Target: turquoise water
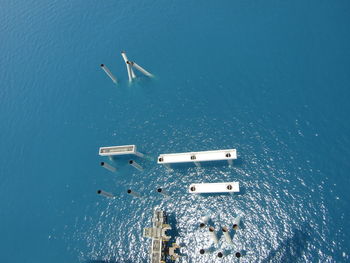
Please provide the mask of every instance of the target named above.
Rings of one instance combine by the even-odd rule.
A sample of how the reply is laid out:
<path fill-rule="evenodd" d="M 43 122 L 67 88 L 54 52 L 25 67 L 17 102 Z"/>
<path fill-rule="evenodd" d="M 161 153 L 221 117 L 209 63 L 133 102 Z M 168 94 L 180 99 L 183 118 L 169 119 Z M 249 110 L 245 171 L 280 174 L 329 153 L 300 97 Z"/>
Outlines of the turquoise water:
<path fill-rule="evenodd" d="M 212 213 L 215 227 L 230 225 L 236 214 L 243 214 L 244 229 L 233 236 L 234 245 L 231 249 L 221 240 L 215 251 L 246 252 L 241 262 L 348 262 L 350 253 L 349 226 L 348 160 L 350 144 L 349 101 L 350 70 L 349 3 L 345 1 L 299 1 L 287 3 L 276 1 L 225 1 L 221 2 L 167 1 L 2 1 L 0 12 L 0 58 L 1 64 L 0 115 L 1 127 L 0 174 L 1 262 L 148 262 L 149 240 L 142 238 L 142 228 L 151 226 L 152 209 L 158 205 L 169 213 L 177 233 L 177 242 L 183 246 L 181 262 L 220 262 L 214 255 L 199 256 L 199 249 L 210 247 L 210 242 L 206 233 L 198 229 L 198 218 L 205 213 Z M 164 153 L 220 149 L 237 148 L 239 159 L 234 167 L 215 166 L 199 169 L 192 167 L 168 171 L 151 160 Z M 146 169 L 142 173 L 125 165 L 125 160 L 114 163 L 121 170 L 115 175 L 100 167 L 99 146 L 134 144 L 149 157 L 139 161 Z M 217 182 L 239 181 L 243 190 L 241 195 L 200 197 L 186 194 L 186 187 L 192 182 Z M 120 55 L 120 50 L 126 50 L 129 57 L 157 76 L 151 80 L 141 76 L 134 84 L 128 86 L 126 70 Z M 98 66 L 105 63 L 121 82 L 115 86 Z M 118 197 L 114 200 L 107 200 L 96 194 L 97 188 L 112 192 Z M 173 194 L 170 200 L 163 199 L 154 191 L 160 186 Z M 144 198 L 135 200 L 126 194 L 127 188 L 136 189 Z M 235 262 L 232 253 L 221 262 Z"/>

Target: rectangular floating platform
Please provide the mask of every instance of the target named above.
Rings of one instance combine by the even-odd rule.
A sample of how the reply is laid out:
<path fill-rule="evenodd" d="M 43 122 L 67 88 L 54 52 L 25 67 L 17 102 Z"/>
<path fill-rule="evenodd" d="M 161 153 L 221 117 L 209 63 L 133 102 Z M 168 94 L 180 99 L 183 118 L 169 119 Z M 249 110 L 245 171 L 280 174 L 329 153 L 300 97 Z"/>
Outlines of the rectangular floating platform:
<path fill-rule="evenodd" d="M 191 184 L 189 187 L 189 193 L 193 193 L 197 194 L 202 193 L 230 193 L 239 192 L 239 182 L 225 182 L 223 183 L 209 183 Z"/>
<path fill-rule="evenodd" d="M 144 155 L 138 152 L 137 153 L 136 145 L 125 145 L 121 146 L 117 146 L 101 147 L 99 149 L 99 155 L 104 156 L 127 155 L 129 155 L 131 154 L 139 156 L 143 156 Z"/>
<path fill-rule="evenodd" d="M 185 163 L 191 162 L 196 163 L 210 161 L 222 161 L 226 160 L 231 164 L 233 160 L 237 159 L 237 153 L 236 149 L 224 149 L 226 150 L 205 151 L 195 152 L 179 153 L 167 154 L 163 154 L 159 155 L 158 160 L 158 164 L 164 164 Z"/>

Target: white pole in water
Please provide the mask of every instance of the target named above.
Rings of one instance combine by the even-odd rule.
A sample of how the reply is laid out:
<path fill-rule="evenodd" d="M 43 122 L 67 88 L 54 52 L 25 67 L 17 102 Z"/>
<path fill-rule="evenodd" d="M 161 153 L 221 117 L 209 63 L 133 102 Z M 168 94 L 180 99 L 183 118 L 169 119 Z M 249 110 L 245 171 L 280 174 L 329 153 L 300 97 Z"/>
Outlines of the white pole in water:
<path fill-rule="evenodd" d="M 97 194 L 102 195 L 109 198 L 115 198 L 115 197 L 112 193 L 106 192 L 102 190 L 98 190 L 97 193 Z"/>
<path fill-rule="evenodd" d="M 199 253 L 202 255 L 207 254 L 213 252 L 209 249 L 200 249 Z"/>
<path fill-rule="evenodd" d="M 214 247 L 210 247 L 208 248 L 200 249 L 199 252 L 201 255 L 208 254 L 212 254 L 216 249 Z"/>
<path fill-rule="evenodd" d="M 227 242 L 232 245 L 233 243 L 229 233 L 229 229 L 226 227 L 222 227 L 223 234 Z"/>
<path fill-rule="evenodd" d="M 218 243 L 218 241 L 215 231 L 214 227 L 210 226 L 212 227 L 209 227 L 209 230 L 208 228 L 210 237 L 216 245 Z"/>
<path fill-rule="evenodd" d="M 112 172 L 115 172 L 116 170 L 116 168 L 105 162 L 101 162 L 100 165 L 108 170 Z"/>
<path fill-rule="evenodd" d="M 135 197 L 140 198 L 141 198 L 141 195 L 136 192 L 135 192 L 130 189 L 129 190 L 128 188 L 127 193 Z"/>
<path fill-rule="evenodd" d="M 238 215 L 235 219 L 234 217 L 233 224 L 233 228 L 236 232 L 240 227 L 241 215 Z"/>
<path fill-rule="evenodd" d="M 204 215 L 206 216 L 201 217 L 199 221 L 200 221 L 200 228 L 206 227 L 205 226 L 208 222 L 210 218 L 210 216 L 208 215 Z"/>
<path fill-rule="evenodd" d="M 129 164 L 140 171 L 143 171 L 143 167 L 137 163 L 133 160 L 131 160 L 130 159 Z"/>
<path fill-rule="evenodd" d="M 164 196 L 165 198 L 169 199 L 170 197 L 167 192 L 162 189 L 163 188 L 158 188 L 157 191 L 158 192 Z"/>
<path fill-rule="evenodd" d="M 130 65 L 131 75 L 134 80 L 136 77 L 136 76 L 131 66 Z"/>
<path fill-rule="evenodd" d="M 128 59 L 124 50 L 123 52 L 122 50 L 121 54 L 123 58 L 125 63 L 126 63 L 128 74 L 129 80 L 131 83 L 132 79 L 132 78 L 136 78 L 136 76 L 133 70 L 129 64 L 127 63 L 128 61 Z"/>
<path fill-rule="evenodd" d="M 200 168 L 201 166 L 202 165 L 198 162 L 194 162 L 194 163 L 196 166 L 196 167 Z"/>
<path fill-rule="evenodd" d="M 228 159 L 228 162 L 229 166 L 233 166 L 233 160 L 232 159 Z M 228 158 L 232 157 L 231 156 L 230 152 L 229 154 L 228 152 L 225 156 Z"/>
<path fill-rule="evenodd" d="M 100 65 L 101 67 L 105 72 L 111 79 L 114 83 L 117 83 L 117 79 L 116 78 L 107 67 L 108 66 L 106 66 L 103 64 Z"/>
<path fill-rule="evenodd" d="M 143 158 L 144 156 L 144 154 L 136 151 L 135 154 L 137 156 Z"/>
<path fill-rule="evenodd" d="M 130 83 L 132 81 L 132 77 L 131 68 L 129 64 L 125 65 L 127 66 L 128 75 L 129 81 Z"/>
<path fill-rule="evenodd" d="M 149 77 L 153 77 L 153 75 L 140 66 L 136 63 L 135 62 L 127 61 L 126 63 L 134 67 L 138 70 L 145 75 Z"/>

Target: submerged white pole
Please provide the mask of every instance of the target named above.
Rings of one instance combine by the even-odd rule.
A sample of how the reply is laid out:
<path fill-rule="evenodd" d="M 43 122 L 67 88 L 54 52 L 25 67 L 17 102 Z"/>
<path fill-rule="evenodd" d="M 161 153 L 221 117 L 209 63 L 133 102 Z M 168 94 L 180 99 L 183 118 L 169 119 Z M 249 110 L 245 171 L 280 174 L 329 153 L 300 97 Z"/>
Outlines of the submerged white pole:
<path fill-rule="evenodd" d="M 228 162 L 229 166 L 233 166 L 233 160 L 232 159 L 228 159 Z M 228 152 L 225 156 L 228 158 L 232 157 L 231 156 L 230 152 L 229 154 Z"/>
<path fill-rule="evenodd" d="M 101 67 L 105 72 L 111 79 L 114 83 L 117 83 L 117 79 L 116 78 L 111 72 L 108 68 L 108 67 L 103 64 L 100 65 Z"/>
<path fill-rule="evenodd" d="M 214 227 L 210 226 L 212 227 L 209 227 L 209 230 L 208 228 L 210 237 L 216 245 L 218 243 L 218 241 L 215 231 Z"/>
<path fill-rule="evenodd" d="M 199 162 L 195 162 L 193 163 L 197 166 L 195 167 L 199 167 L 200 169 L 201 165 Z"/>
<path fill-rule="evenodd" d="M 140 198 L 141 198 L 141 195 L 136 192 L 135 192 L 130 189 L 129 190 L 128 188 L 127 193 L 135 197 Z"/>
<path fill-rule="evenodd" d="M 207 251 L 205 249 L 200 249 L 199 253 L 200 251 L 200 254 L 204 255 L 202 254 L 205 254 Z"/>
<path fill-rule="evenodd" d="M 137 156 L 143 158 L 144 156 L 144 154 L 136 151 L 135 154 Z"/>
<path fill-rule="evenodd" d="M 133 160 L 131 160 L 130 159 L 129 164 L 140 171 L 143 171 L 143 167 L 137 163 Z"/>
<path fill-rule="evenodd" d="M 122 50 L 121 54 L 123 58 L 125 63 L 127 63 L 128 59 L 124 50 L 123 52 Z"/>
<path fill-rule="evenodd" d="M 136 77 L 136 76 L 131 66 L 130 65 L 131 75 L 134 80 Z"/>
<path fill-rule="evenodd" d="M 112 193 L 106 192 L 102 190 L 98 190 L 97 193 L 97 194 L 102 195 L 109 198 L 114 198 L 115 197 Z"/>
<path fill-rule="evenodd" d="M 222 227 L 223 234 L 225 238 L 225 239 L 228 243 L 232 245 L 233 243 L 229 233 L 229 229 L 226 227 Z"/>
<path fill-rule="evenodd" d="M 210 247 L 208 248 L 200 249 L 199 252 L 201 255 L 208 254 L 212 254 L 215 250 L 215 248 L 214 247 Z"/>
<path fill-rule="evenodd" d="M 127 61 L 126 63 L 134 67 L 138 70 L 145 75 L 149 77 L 153 77 L 153 75 L 140 66 L 136 63 L 135 62 Z"/>
<path fill-rule="evenodd" d="M 132 80 L 132 74 L 131 76 L 132 72 L 131 74 L 131 68 L 129 64 L 125 65 L 127 66 L 127 69 L 129 81 L 130 83 Z"/>
<path fill-rule="evenodd" d="M 158 188 L 157 191 L 158 192 L 164 196 L 165 198 L 169 199 L 170 197 L 167 192 L 162 189 L 163 188 Z"/>
<path fill-rule="evenodd" d="M 101 162 L 100 165 L 108 170 L 112 172 L 115 172 L 116 170 L 116 168 L 112 166 L 107 163 L 103 162 Z"/>
<path fill-rule="evenodd" d="M 236 232 L 240 227 L 241 215 L 238 215 L 235 219 L 234 217 L 233 224 L 233 228 Z"/>
<path fill-rule="evenodd" d="M 200 226 L 199 224 L 200 228 L 206 227 L 205 226 L 208 222 L 210 218 L 210 216 L 208 215 L 204 215 L 206 216 L 201 217 L 199 221 L 200 221 Z"/>
<path fill-rule="evenodd" d="M 123 58 L 125 63 L 126 63 L 127 69 L 129 80 L 131 82 L 133 78 L 136 78 L 136 76 L 133 70 L 129 64 L 127 63 L 128 61 L 128 59 L 124 50 L 123 52 L 122 50 L 121 54 Z"/>

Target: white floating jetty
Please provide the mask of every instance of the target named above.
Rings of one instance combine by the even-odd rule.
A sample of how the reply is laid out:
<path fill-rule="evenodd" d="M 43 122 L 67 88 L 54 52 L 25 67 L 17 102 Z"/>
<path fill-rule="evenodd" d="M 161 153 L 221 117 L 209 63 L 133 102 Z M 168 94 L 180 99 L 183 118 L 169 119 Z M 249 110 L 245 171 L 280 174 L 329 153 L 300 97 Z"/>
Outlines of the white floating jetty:
<path fill-rule="evenodd" d="M 199 166 L 199 162 L 216 161 L 228 161 L 231 166 L 233 161 L 233 160 L 237 159 L 237 153 L 236 149 L 226 149 L 222 150 L 209 151 L 191 152 L 183 153 L 163 154 L 159 155 L 158 160 L 158 164 L 168 164 L 183 163 L 187 163 L 192 162 Z"/>
<path fill-rule="evenodd" d="M 239 182 L 226 182 L 224 183 L 209 183 L 191 184 L 189 187 L 189 193 L 193 193 L 197 194 L 202 193 L 228 193 L 239 192 Z"/>
<path fill-rule="evenodd" d="M 101 147 L 99 149 L 99 155 L 104 156 L 126 155 L 136 155 L 140 157 L 141 157 L 145 156 L 141 153 L 139 152 L 137 152 L 137 148 L 136 145 L 125 145 L 121 146 L 117 146 Z"/>

